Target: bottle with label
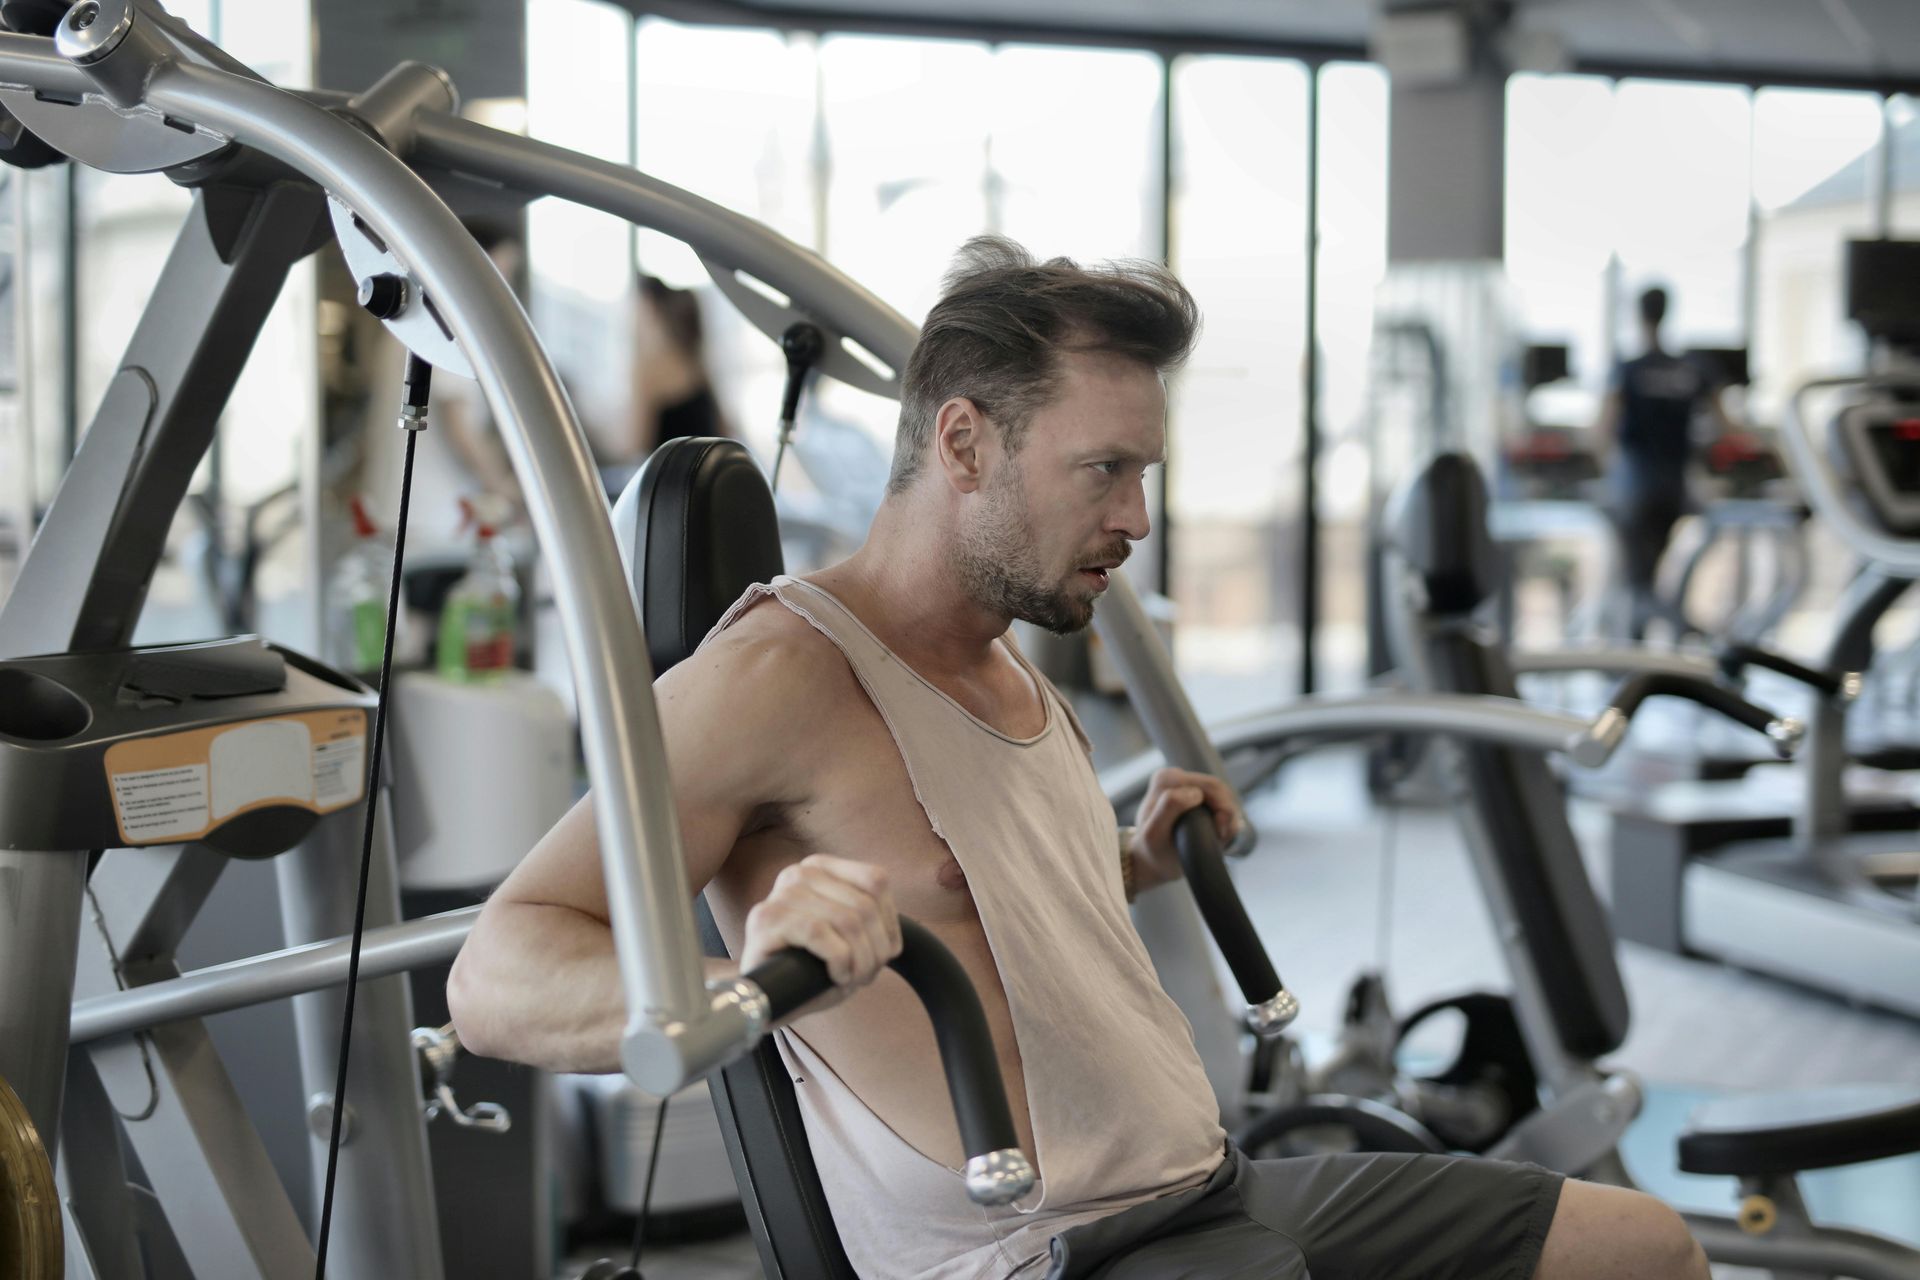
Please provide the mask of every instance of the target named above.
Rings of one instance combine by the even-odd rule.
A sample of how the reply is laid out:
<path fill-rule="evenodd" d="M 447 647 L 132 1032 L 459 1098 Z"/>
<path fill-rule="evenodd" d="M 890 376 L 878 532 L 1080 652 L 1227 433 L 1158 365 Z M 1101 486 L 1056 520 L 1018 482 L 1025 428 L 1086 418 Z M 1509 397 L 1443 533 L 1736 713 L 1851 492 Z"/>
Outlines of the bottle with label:
<path fill-rule="evenodd" d="M 442 611 L 438 635 L 436 663 L 439 674 L 449 680 L 468 681 L 496 678 L 513 667 L 519 591 L 509 556 L 496 542 L 496 526 L 478 516 L 472 503 L 462 499 L 463 527 L 472 526 L 475 532 L 475 546 L 465 576 L 451 589 Z"/>
<path fill-rule="evenodd" d="M 354 543 L 336 564 L 328 586 L 329 618 L 325 658 L 330 664 L 351 674 L 377 671 L 382 661 L 394 545 L 371 520 L 361 496 L 355 495 L 349 503 L 355 536 Z"/>

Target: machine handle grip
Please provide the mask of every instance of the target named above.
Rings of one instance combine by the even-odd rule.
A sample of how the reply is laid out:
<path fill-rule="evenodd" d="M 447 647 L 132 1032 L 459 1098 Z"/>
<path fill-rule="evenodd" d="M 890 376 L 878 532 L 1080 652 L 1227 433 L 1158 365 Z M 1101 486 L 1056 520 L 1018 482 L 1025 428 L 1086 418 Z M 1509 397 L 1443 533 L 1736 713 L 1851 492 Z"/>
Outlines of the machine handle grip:
<path fill-rule="evenodd" d="M 1299 1002 L 1284 986 L 1258 936 L 1226 868 L 1212 809 L 1203 804 L 1184 813 L 1174 827 L 1175 848 L 1190 888 L 1204 920 L 1233 973 L 1248 1004 L 1248 1023 L 1262 1038 L 1277 1035 L 1299 1014 Z"/>
<path fill-rule="evenodd" d="M 1759 668 L 1773 671 L 1809 688 L 1826 698 L 1850 701 L 1857 695 L 1860 679 L 1858 673 L 1829 671 L 1810 667 L 1779 653 L 1742 643 L 1729 643 L 1720 647 L 1716 655 L 1718 668 L 1727 679 L 1738 679 L 1747 668 Z"/>
<path fill-rule="evenodd" d="M 1777 716 L 1736 693 L 1710 681 L 1677 673 L 1645 673 L 1628 678 L 1618 686 L 1610 703 L 1609 713 L 1628 721 L 1649 697 L 1670 696 L 1692 701 L 1765 735 L 1772 741 L 1776 753 L 1785 758 L 1793 755 L 1805 733 L 1804 725 L 1795 718 Z"/>
<path fill-rule="evenodd" d="M 969 976 L 948 948 L 929 930 L 904 916 L 899 922 L 904 947 L 888 964 L 908 982 L 925 1006 L 935 1034 L 963 1144 L 969 1157 L 964 1173 L 969 1197 L 979 1204 L 1004 1204 L 1019 1198 L 1032 1188 L 1036 1174 L 1019 1146 L 987 1019 Z M 825 963 L 805 950 L 790 947 L 773 955 L 743 977 L 768 997 L 770 1026 L 833 988 Z"/>

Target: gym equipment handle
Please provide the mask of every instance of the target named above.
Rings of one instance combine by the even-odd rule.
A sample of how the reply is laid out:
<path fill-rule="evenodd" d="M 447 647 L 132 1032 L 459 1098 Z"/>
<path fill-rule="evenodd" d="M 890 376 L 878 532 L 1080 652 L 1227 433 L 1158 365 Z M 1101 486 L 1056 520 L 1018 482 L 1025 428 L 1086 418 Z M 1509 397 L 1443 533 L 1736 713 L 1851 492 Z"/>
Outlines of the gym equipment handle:
<path fill-rule="evenodd" d="M 1649 697 L 1670 696 L 1692 701 L 1765 735 L 1772 741 L 1776 753 L 1785 758 L 1793 755 L 1805 733 L 1804 725 L 1792 717 L 1779 717 L 1730 690 L 1706 680 L 1674 673 L 1647 673 L 1631 677 L 1617 686 L 1608 711 L 1627 721 Z"/>
<path fill-rule="evenodd" d="M 1858 673 L 1829 671 L 1812 668 L 1778 653 L 1742 643 L 1729 643 L 1721 647 L 1716 656 L 1717 665 L 1724 676 L 1730 679 L 1738 679 L 1748 667 L 1770 670 L 1806 686 L 1826 698 L 1849 700 L 1857 693 L 1859 681 Z"/>
<path fill-rule="evenodd" d="M 1226 867 L 1212 809 L 1203 804 L 1183 814 L 1174 826 L 1175 847 L 1188 883 L 1207 926 L 1228 963 L 1249 1006 L 1248 1023 L 1262 1038 L 1277 1035 L 1299 1014 L 1298 1000 L 1285 988 L 1255 930 Z"/>
<path fill-rule="evenodd" d="M 1020 1148 L 986 1017 L 970 978 L 948 948 L 928 929 L 905 917 L 900 918 L 903 950 L 889 962 L 925 1005 L 934 1030 L 963 1144 L 969 1156 L 965 1174 L 969 1197 L 982 1204 L 1005 1204 L 1030 1191 L 1036 1175 Z M 765 994 L 769 1002 L 769 1025 L 777 1023 L 805 1004 L 831 990 L 834 985 L 822 960 L 801 948 L 787 948 L 742 976 Z"/>

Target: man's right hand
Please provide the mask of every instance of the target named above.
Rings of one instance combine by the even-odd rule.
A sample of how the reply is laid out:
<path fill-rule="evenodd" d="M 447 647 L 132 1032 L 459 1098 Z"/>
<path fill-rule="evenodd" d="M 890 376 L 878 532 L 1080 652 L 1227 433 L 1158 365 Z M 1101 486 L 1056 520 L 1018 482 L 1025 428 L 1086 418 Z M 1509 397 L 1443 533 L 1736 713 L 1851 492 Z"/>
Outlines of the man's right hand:
<path fill-rule="evenodd" d="M 902 947 L 900 925 L 884 869 L 842 858 L 816 853 L 780 871 L 770 894 L 747 913 L 740 965 L 744 974 L 788 946 L 804 949 L 824 962 L 837 991 L 807 1006 L 811 1012 L 842 1002 L 850 992 L 871 982 Z"/>

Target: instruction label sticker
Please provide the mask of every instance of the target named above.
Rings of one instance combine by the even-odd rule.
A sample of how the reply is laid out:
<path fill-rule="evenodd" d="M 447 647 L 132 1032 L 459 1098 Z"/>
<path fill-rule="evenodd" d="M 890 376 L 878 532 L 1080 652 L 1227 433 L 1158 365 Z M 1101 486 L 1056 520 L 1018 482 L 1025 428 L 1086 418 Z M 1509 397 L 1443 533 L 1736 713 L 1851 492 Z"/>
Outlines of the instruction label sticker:
<path fill-rule="evenodd" d="M 364 736 L 357 735 L 333 741 L 314 743 L 312 751 L 312 772 L 315 805 L 323 810 L 356 802 L 364 792 L 366 767 Z"/>
<path fill-rule="evenodd" d="M 202 764 L 126 773 L 111 777 L 114 801 L 123 835 L 131 842 L 154 841 L 175 841 L 203 832 L 209 828 L 209 802 L 208 767 Z"/>
<path fill-rule="evenodd" d="M 360 709 L 301 713 L 116 743 L 105 752 L 105 767 L 121 836 L 127 845 L 179 843 L 200 838 L 231 818 L 266 806 L 295 806 L 322 815 L 359 802 L 365 794 L 367 713 Z"/>

